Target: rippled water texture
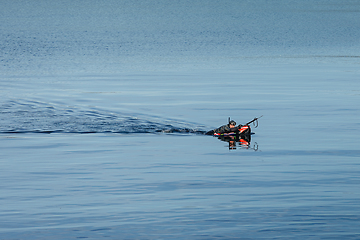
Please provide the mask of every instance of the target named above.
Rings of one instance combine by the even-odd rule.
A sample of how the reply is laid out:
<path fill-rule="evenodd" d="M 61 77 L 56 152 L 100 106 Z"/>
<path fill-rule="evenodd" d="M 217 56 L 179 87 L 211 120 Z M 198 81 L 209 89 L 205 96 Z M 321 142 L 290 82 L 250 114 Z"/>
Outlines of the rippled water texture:
<path fill-rule="evenodd" d="M 97 110 L 89 110 L 85 111 L 68 107 L 64 109 L 38 102 L 30 102 L 24 103 L 12 101 L 1 106 L 1 126 L 0 133 L 87 133 L 154 133 L 161 132 L 172 133 L 176 132 L 181 133 L 195 133 L 204 134 L 205 130 L 200 130 L 195 127 L 191 128 L 190 123 L 183 123 L 179 121 L 173 121 L 166 119 L 159 119 L 149 116 L 143 116 L 144 119 L 134 116 L 129 116 L 112 113 L 108 113 Z M 154 120 L 150 120 L 152 117 Z"/>
<path fill-rule="evenodd" d="M 360 113 L 359 2 L 350 0 L 306 1 L 201 1 L 126 0 L 120 1 L 42 1 L 2 0 L 0 7 L 0 239 L 274 239 L 360 239 L 360 217 L 360 154 L 359 145 Z M 229 117 L 241 124 L 263 115 L 248 142 L 230 138 L 222 140 L 202 133 L 227 123 Z"/>

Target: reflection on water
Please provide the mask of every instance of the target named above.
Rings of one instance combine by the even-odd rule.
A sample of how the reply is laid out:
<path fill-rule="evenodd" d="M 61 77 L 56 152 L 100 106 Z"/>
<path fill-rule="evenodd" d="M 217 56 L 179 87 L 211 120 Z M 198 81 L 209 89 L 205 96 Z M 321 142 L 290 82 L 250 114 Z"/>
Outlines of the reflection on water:
<path fill-rule="evenodd" d="M 236 134 L 234 135 L 226 135 L 218 136 L 218 139 L 225 142 L 228 142 L 229 146 L 229 150 L 236 150 L 237 148 L 244 149 L 251 149 L 255 151 L 258 151 L 258 145 L 255 141 L 252 145 L 251 142 L 251 134 L 246 135 L 242 135 Z"/>

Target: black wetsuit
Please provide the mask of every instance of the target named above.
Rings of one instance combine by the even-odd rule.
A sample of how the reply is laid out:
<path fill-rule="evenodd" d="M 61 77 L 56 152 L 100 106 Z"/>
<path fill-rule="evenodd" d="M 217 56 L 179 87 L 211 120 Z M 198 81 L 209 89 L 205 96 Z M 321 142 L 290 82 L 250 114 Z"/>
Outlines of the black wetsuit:
<path fill-rule="evenodd" d="M 225 133 L 237 131 L 238 129 L 237 127 L 231 128 L 230 128 L 229 124 L 225 125 L 224 125 L 216 129 L 210 131 L 205 134 L 208 135 L 213 135 L 215 133 L 221 133 L 219 134 Z"/>

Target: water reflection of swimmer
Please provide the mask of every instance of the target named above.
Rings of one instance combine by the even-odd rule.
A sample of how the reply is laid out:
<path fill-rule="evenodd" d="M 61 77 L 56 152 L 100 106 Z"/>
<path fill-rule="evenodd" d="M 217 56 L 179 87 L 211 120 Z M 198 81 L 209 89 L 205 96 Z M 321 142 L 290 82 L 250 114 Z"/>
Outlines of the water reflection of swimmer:
<path fill-rule="evenodd" d="M 218 139 L 222 140 L 220 141 L 228 142 L 229 144 L 229 149 L 231 150 L 236 149 L 236 137 L 234 136 L 219 136 Z"/>
<path fill-rule="evenodd" d="M 232 150 L 236 149 L 237 145 L 236 143 L 238 142 L 239 143 L 238 145 L 242 148 L 250 148 L 250 146 L 251 136 L 249 135 L 245 136 L 227 135 L 225 136 L 223 135 L 218 137 L 218 139 L 222 141 L 230 143 L 229 144 L 229 149 Z"/>
<path fill-rule="evenodd" d="M 235 150 L 236 148 L 236 141 L 229 141 L 229 149 L 231 150 Z"/>

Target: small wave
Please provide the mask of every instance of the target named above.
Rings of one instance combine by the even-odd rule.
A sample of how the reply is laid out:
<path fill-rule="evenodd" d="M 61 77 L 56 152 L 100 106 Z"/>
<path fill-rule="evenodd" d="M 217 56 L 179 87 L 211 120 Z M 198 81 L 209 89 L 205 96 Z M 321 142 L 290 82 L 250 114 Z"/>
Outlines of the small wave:
<path fill-rule="evenodd" d="M 87 110 L 71 107 L 57 106 L 34 101 L 11 101 L 1 105 L 0 112 L 0 133 L 76 133 L 80 134 L 93 133 L 120 133 L 124 134 L 139 133 L 183 133 L 204 134 L 206 131 L 195 124 L 169 119 L 163 119 L 153 116 L 147 116 L 143 114 L 134 114 L 114 113 L 96 109 L 91 109 Z"/>

